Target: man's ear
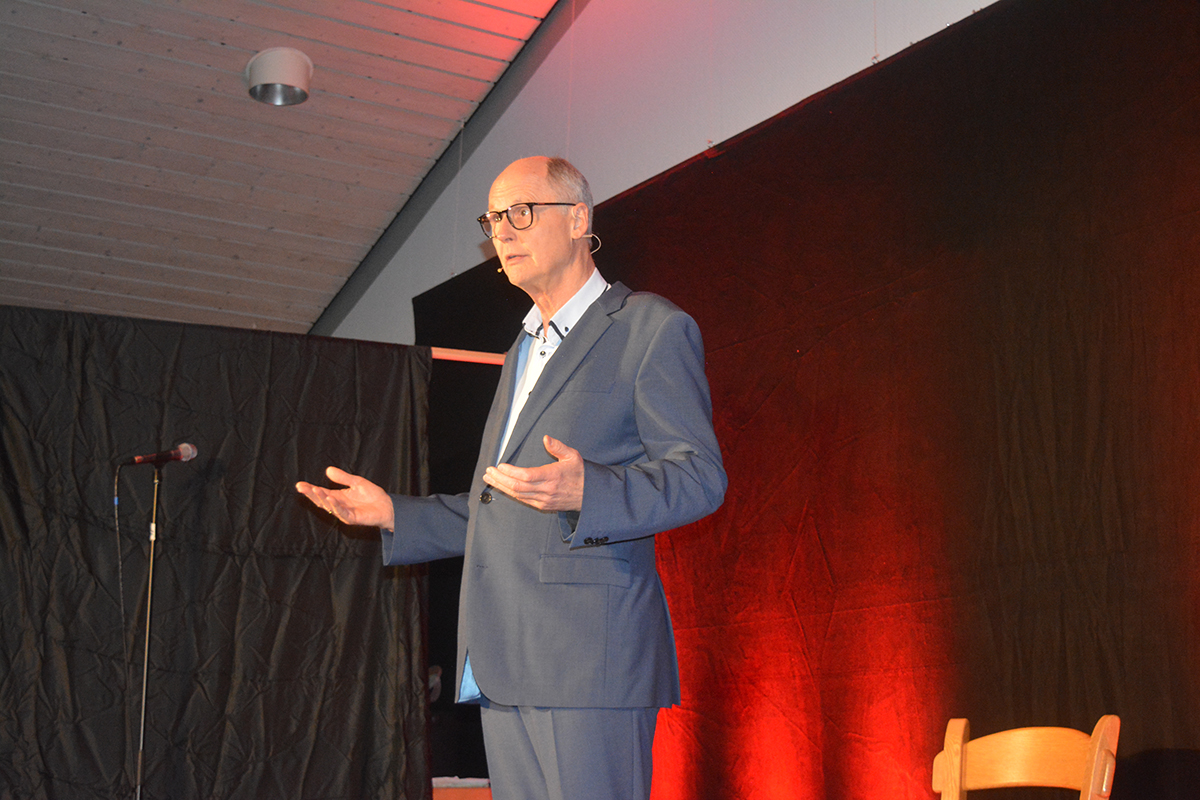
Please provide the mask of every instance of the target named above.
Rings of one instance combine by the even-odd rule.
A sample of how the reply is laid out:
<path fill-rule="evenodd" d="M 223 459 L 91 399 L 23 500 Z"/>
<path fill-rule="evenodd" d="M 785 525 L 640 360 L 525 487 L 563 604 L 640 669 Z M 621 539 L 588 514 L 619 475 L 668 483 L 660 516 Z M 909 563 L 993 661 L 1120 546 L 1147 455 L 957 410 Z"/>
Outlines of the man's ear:
<path fill-rule="evenodd" d="M 584 238 L 588 236 L 589 220 L 589 214 L 588 207 L 585 203 L 579 202 L 571 209 L 572 221 L 572 233 L 574 238 Z"/>

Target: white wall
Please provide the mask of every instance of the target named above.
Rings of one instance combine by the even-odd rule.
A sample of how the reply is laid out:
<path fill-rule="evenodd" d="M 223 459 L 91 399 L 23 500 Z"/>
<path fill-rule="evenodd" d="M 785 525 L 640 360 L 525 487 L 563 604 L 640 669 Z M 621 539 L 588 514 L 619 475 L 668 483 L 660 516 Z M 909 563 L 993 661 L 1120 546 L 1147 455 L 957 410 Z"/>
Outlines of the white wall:
<path fill-rule="evenodd" d="M 642 182 L 830 86 L 965 17 L 989 0 L 589 0 L 568 32 L 563 36 L 396 254 L 335 331 L 335 336 L 406 344 L 414 342 L 411 298 L 492 256 L 474 220 L 484 209 L 491 181 L 512 159 L 537 154 L 565 156 L 589 177 L 597 203 Z M 603 236 L 602 214 L 595 230 Z"/>

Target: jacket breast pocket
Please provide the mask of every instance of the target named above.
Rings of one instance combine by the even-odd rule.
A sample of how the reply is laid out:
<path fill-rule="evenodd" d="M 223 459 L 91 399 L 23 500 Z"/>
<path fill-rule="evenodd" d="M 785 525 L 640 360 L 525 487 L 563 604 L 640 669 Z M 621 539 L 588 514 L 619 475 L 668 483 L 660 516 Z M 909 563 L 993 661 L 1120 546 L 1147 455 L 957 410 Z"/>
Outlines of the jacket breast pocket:
<path fill-rule="evenodd" d="M 603 557 L 542 556 L 539 566 L 539 578 L 541 583 L 596 584 L 617 586 L 627 589 L 631 584 L 630 566 L 627 559 Z"/>
<path fill-rule="evenodd" d="M 572 379 L 563 386 L 563 393 L 577 392 L 581 393 L 604 394 L 611 393 L 615 382 L 611 377 L 599 376 L 589 376 L 583 379 Z"/>
<path fill-rule="evenodd" d="M 563 384 L 562 392 L 603 393 L 611 393 L 616 382 L 617 364 L 613 359 L 591 358 L 584 361 L 569 377 Z"/>

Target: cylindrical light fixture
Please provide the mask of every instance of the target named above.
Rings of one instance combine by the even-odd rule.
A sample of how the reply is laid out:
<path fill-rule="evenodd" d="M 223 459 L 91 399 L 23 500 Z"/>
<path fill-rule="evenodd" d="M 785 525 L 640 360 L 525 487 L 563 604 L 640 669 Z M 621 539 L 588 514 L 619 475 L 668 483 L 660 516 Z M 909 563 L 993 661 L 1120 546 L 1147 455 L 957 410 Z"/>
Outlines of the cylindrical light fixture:
<path fill-rule="evenodd" d="M 251 97 L 261 102 L 278 106 L 294 105 L 305 101 L 308 96 L 309 82 L 313 72 L 313 63 L 304 53 L 292 48 L 277 47 L 263 50 L 252 57 L 246 67 L 244 75 Z"/>

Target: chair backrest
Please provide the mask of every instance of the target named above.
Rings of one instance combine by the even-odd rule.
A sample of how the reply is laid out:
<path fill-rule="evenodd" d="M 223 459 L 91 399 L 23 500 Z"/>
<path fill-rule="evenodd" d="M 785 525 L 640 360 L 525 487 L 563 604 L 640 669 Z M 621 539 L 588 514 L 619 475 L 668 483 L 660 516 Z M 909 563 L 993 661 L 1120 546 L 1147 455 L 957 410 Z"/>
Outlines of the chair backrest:
<path fill-rule="evenodd" d="M 1090 737 L 1082 731 L 1069 728 L 1039 727 L 1013 729 L 970 740 L 968 720 L 952 719 L 947 726 L 944 749 L 933 760 L 933 789 L 945 800 L 966 800 L 968 791 L 991 788 L 1035 786 L 1053 787 L 1080 790 L 1080 800 L 1105 800 L 1110 796 L 1120 727 L 1119 716 L 1107 715 L 1100 718 Z"/>

